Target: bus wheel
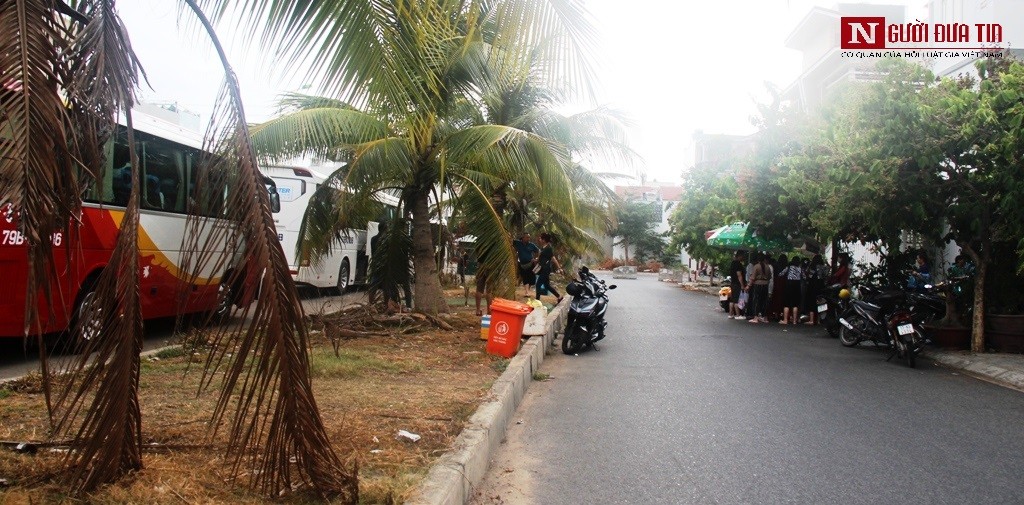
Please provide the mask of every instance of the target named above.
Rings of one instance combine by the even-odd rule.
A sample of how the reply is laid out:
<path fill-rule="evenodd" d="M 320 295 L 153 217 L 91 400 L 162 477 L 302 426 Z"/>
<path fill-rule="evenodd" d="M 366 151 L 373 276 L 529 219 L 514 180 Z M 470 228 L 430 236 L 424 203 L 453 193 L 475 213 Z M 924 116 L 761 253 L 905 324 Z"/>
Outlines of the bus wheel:
<path fill-rule="evenodd" d="M 86 281 L 78 295 L 78 299 L 69 328 L 70 341 L 68 343 L 74 352 L 79 352 L 95 344 L 89 344 L 96 341 L 102 331 L 103 318 L 102 309 L 97 305 L 96 292 L 96 276 Z"/>
<path fill-rule="evenodd" d="M 348 258 L 344 258 L 342 262 L 340 268 L 336 287 L 339 295 L 344 294 L 349 286 L 350 266 Z"/>
<path fill-rule="evenodd" d="M 215 306 L 212 319 L 215 324 L 219 324 L 228 321 L 230 318 L 233 304 L 235 299 L 234 292 L 230 283 L 226 281 L 227 277 L 226 275 L 218 286 L 217 299 L 217 305 Z"/>

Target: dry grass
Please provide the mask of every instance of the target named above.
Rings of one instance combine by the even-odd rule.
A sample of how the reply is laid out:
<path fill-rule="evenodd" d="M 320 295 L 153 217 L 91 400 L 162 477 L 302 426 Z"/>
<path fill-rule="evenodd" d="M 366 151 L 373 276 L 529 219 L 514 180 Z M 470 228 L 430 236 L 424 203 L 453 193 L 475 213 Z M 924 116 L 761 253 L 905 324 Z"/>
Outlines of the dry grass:
<path fill-rule="evenodd" d="M 479 320 L 461 304 L 447 321 L 455 330 L 428 330 L 417 333 L 345 340 L 340 344 L 339 357 L 322 333 L 314 333 L 310 351 L 314 388 L 327 430 L 339 454 L 351 456 L 359 465 L 361 503 L 401 503 L 411 494 L 435 459 L 444 454 L 497 377 L 500 359 L 485 355 L 479 336 Z M 209 440 L 205 437 L 215 391 L 196 396 L 200 372 L 194 367 L 186 374 L 188 356 L 173 351 L 143 363 L 141 391 L 145 442 L 153 444 L 144 456 L 144 470 L 85 498 L 64 496 L 55 482 L 62 451 L 41 446 L 36 454 L 23 454 L 0 448 L 0 503 L 264 503 L 266 498 L 248 490 L 243 482 L 234 482 L 223 462 L 223 439 Z M 43 399 L 37 377 L 0 387 L 0 440 L 46 441 L 48 426 Z M 279 500 L 284 503 L 316 502 L 316 496 L 301 491 Z M 423 436 L 416 444 L 395 439 L 400 428 Z"/>

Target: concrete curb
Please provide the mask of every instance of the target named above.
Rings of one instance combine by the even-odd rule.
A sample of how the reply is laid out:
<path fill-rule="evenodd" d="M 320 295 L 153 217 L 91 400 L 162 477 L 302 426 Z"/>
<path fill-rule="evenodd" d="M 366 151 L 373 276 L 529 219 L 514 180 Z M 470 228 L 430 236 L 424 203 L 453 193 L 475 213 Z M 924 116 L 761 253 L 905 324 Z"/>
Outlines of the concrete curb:
<path fill-rule="evenodd" d="M 967 352 L 955 352 L 935 350 L 924 351 L 923 356 L 945 366 L 963 370 L 981 378 L 1006 387 L 1024 391 L 1024 372 L 1008 369 L 993 363 L 986 363 L 975 358 Z"/>
<path fill-rule="evenodd" d="M 491 457 L 504 438 L 507 427 L 533 379 L 533 372 L 538 370 L 555 336 L 564 325 L 568 304 L 568 297 L 549 313 L 545 321 L 546 333 L 542 336 L 531 337 L 524 342 L 516 356 L 511 359 L 506 369 L 492 386 L 485 401 L 480 405 L 454 443 L 452 449 L 445 453 L 431 468 L 416 494 L 406 503 L 417 505 L 462 505 L 469 501 L 473 488 L 481 482 L 488 469 Z"/>

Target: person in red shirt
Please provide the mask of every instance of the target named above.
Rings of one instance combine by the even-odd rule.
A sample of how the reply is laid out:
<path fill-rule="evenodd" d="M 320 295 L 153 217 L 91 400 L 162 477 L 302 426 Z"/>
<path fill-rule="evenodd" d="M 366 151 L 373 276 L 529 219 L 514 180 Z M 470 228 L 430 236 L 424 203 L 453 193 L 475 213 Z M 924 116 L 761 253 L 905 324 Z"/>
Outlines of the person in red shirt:
<path fill-rule="evenodd" d="M 850 259 L 849 255 L 845 253 L 839 254 L 839 265 L 835 272 L 834 271 L 828 280 L 827 285 L 839 284 L 843 288 L 850 288 L 850 276 L 851 272 L 849 267 Z"/>

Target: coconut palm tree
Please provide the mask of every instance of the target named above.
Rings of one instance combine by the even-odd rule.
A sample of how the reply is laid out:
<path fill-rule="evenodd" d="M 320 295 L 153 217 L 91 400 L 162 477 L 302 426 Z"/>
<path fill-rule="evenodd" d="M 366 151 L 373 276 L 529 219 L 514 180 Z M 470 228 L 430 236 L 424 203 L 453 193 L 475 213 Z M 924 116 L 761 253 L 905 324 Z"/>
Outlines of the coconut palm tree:
<path fill-rule="evenodd" d="M 593 33 L 579 4 L 569 0 L 362 2 L 337 0 L 318 3 L 251 0 L 242 5 L 250 26 L 263 25 L 265 39 L 283 42 L 283 53 L 308 62 L 328 95 L 343 98 L 347 108 L 303 108 L 254 128 L 253 137 L 261 154 L 283 155 L 297 153 L 330 154 L 345 151 L 352 157 L 343 175 L 335 177 L 352 191 L 339 194 L 336 208 L 351 210 L 386 188 L 397 190 L 411 218 L 416 309 L 431 313 L 448 310 L 441 289 L 431 233 L 431 201 L 455 181 L 469 184 L 474 176 L 503 179 L 536 178 L 552 196 L 572 200 L 563 169 L 571 159 L 562 147 L 526 130 L 472 120 L 481 113 L 472 99 L 479 94 L 480 75 L 489 67 L 517 64 L 539 46 L 546 75 L 558 88 L 588 90 L 590 74 L 585 55 Z M 491 244 L 495 256 L 506 255 L 511 266 L 508 240 L 503 245 Z M 210 0 L 223 16 L 229 12 L 227 0 Z M 499 48 L 502 57 L 495 60 L 493 48 Z"/>
<path fill-rule="evenodd" d="M 520 62 L 520 66 L 503 65 L 484 74 L 486 80 L 480 95 L 486 122 L 514 127 L 537 134 L 561 145 L 570 153 L 573 162 L 563 168 L 572 188 L 573 200 L 564 201 L 525 180 L 501 180 L 494 184 L 483 181 L 492 196 L 487 200 L 476 198 L 462 199 L 465 204 L 464 215 L 471 216 L 489 212 L 480 205 L 492 205 L 492 211 L 503 217 L 511 236 L 519 236 L 523 231 L 550 232 L 559 237 L 559 246 L 572 257 L 601 252 L 597 240 L 585 230 L 606 231 L 611 227 L 612 206 L 619 198 L 602 180 L 626 176 L 622 174 L 594 173 L 584 167 L 598 161 L 631 168 L 638 157 L 627 145 L 624 128 L 629 122 L 623 115 L 611 109 L 601 108 L 566 116 L 555 111 L 562 103 L 562 94 L 545 88 L 541 62 L 531 59 Z M 473 235 L 479 236 L 488 232 L 476 230 Z"/>

